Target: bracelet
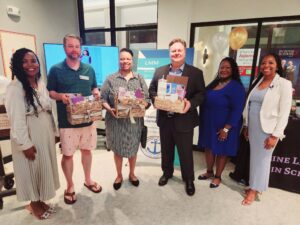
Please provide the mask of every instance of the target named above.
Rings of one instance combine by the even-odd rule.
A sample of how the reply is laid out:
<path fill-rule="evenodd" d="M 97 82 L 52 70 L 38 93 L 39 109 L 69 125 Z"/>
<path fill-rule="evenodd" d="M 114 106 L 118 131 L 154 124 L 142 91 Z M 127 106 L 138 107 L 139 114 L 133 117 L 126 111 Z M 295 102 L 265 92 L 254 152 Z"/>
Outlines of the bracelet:
<path fill-rule="evenodd" d="M 229 131 L 229 129 L 227 128 L 223 128 L 223 131 L 226 133 L 230 132 Z"/>

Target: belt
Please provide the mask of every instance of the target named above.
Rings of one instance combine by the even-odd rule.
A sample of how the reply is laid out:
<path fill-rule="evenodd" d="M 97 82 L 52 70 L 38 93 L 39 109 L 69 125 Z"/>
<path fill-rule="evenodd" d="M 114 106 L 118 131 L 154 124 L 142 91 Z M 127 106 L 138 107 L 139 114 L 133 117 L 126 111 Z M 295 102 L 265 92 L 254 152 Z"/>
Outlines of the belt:
<path fill-rule="evenodd" d="M 174 112 L 167 112 L 166 114 L 168 118 L 171 118 L 175 115 Z"/>

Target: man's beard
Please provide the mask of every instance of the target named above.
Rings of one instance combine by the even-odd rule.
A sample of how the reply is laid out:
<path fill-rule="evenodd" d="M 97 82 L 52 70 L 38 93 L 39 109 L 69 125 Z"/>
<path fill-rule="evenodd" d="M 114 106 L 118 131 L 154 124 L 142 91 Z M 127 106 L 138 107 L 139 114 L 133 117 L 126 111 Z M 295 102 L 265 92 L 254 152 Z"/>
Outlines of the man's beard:
<path fill-rule="evenodd" d="M 67 57 L 72 60 L 79 60 L 80 56 L 80 55 L 76 53 L 75 54 L 71 53 L 73 54 L 68 54 Z"/>

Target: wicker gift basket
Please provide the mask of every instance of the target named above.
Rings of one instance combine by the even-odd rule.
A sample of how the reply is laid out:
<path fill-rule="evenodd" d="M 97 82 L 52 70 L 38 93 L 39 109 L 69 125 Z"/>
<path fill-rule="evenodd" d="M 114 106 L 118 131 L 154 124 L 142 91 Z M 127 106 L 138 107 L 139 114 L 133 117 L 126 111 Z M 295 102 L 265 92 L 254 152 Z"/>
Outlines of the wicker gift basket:
<path fill-rule="evenodd" d="M 92 122 L 92 121 L 101 120 L 102 118 L 102 101 L 100 100 L 92 100 L 88 97 L 84 97 L 83 100 L 75 103 L 69 102 L 71 103 L 66 106 L 67 112 L 67 118 L 70 124 L 75 125 Z"/>
<path fill-rule="evenodd" d="M 166 111 L 178 113 L 182 113 L 184 108 L 185 104 L 183 100 L 178 99 L 174 101 L 173 101 L 166 99 L 162 99 L 158 97 L 155 97 L 154 106 L 158 109 Z"/>
<path fill-rule="evenodd" d="M 158 87 L 158 91 L 154 101 L 154 106 L 158 109 L 166 111 L 178 113 L 182 113 L 185 106 L 184 98 L 188 81 L 188 77 L 186 76 L 181 76 L 167 75 L 166 79 L 163 78 L 159 80 Z"/>
<path fill-rule="evenodd" d="M 121 99 L 118 98 L 118 95 L 115 99 L 115 103 L 116 115 L 118 118 L 139 117 L 144 117 L 145 115 L 145 108 L 147 104 L 147 102 L 143 99 L 133 98 L 125 97 Z"/>

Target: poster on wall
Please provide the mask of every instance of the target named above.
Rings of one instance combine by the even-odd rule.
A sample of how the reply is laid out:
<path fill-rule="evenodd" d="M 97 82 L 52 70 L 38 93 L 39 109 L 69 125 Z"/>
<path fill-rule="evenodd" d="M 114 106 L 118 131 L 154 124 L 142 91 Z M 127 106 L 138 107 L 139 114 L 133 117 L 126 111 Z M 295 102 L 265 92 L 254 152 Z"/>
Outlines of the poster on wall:
<path fill-rule="evenodd" d="M 0 30 L 0 44 L 2 57 L 3 61 L 4 74 L 9 80 L 11 77 L 10 62 L 13 54 L 17 49 L 25 47 L 26 48 L 30 49 L 35 52 L 37 51 L 36 44 L 36 40 L 35 35 L 20 33 L 5 31 Z"/>
<path fill-rule="evenodd" d="M 283 72 L 285 77 L 292 82 L 293 87 L 295 90 L 295 95 L 299 97 L 300 95 L 300 79 L 299 75 L 300 69 L 300 48 L 286 49 L 288 48 L 284 49 L 277 49 L 278 54 L 281 58 L 282 68 L 283 66 Z"/>
<path fill-rule="evenodd" d="M 137 67 L 137 72 L 143 76 L 148 86 L 149 86 L 156 68 L 168 64 L 170 64 L 169 51 L 168 49 L 162 49 L 160 50 L 141 50 L 138 52 Z M 146 114 L 144 118 L 145 124 L 148 128 L 147 145 L 145 149 L 141 148 L 141 151 L 146 158 L 155 159 L 161 159 L 161 150 L 159 134 L 159 130 L 156 124 L 156 110 L 152 105 L 146 112 Z M 193 65 L 194 50 L 193 48 L 187 48 L 186 55 L 186 63 Z M 160 163 L 160 160 L 157 160 L 157 163 Z M 175 166 L 176 164 L 176 156 L 175 158 Z"/>
<path fill-rule="evenodd" d="M 291 81 L 294 89 L 295 89 L 295 94 L 297 98 L 300 98 L 300 52 L 300 48 L 274 48 L 266 50 L 264 48 L 261 52 L 261 55 L 265 55 L 267 52 L 271 52 L 275 53 L 279 55 L 281 59 L 281 63 L 283 70 L 283 76 L 287 79 Z"/>
<path fill-rule="evenodd" d="M 236 61 L 239 67 L 240 74 L 241 76 L 241 80 L 243 84 L 246 89 L 249 87 L 251 75 L 252 64 L 254 53 L 254 49 L 252 48 L 249 48 L 245 49 L 238 49 L 237 52 Z M 256 70 L 255 74 L 259 73 L 258 72 L 258 62 L 257 60 Z M 258 59 L 260 56 L 260 50 L 259 48 L 258 55 Z"/>

